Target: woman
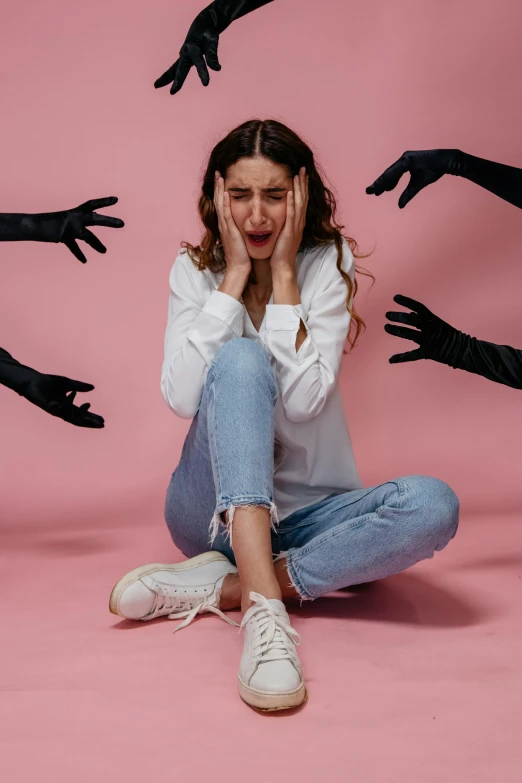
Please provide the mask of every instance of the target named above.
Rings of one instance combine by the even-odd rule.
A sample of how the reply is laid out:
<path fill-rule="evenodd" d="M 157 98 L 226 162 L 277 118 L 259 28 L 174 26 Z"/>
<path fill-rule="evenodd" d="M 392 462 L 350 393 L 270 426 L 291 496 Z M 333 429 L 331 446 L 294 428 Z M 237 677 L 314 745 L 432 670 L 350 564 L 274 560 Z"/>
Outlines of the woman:
<path fill-rule="evenodd" d="M 320 179 L 312 151 L 293 131 L 277 121 L 250 120 L 233 130 L 211 151 L 198 208 L 206 230 L 199 247 L 184 243 L 171 271 L 169 309 L 161 387 L 166 402 L 176 415 L 193 420 L 166 495 L 165 518 L 175 544 L 189 559 L 183 563 L 145 565 L 124 576 L 111 592 L 110 611 L 127 618 L 146 620 L 163 615 L 187 618 L 179 627 L 186 625 L 200 612 L 214 612 L 237 626 L 221 612 L 241 608 L 245 640 L 238 674 L 240 695 L 250 706 L 267 710 L 291 708 L 305 701 L 306 691 L 296 647 L 301 638 L 291 626 L 283 600 L 311 600 L 343 587 L 391 576 L 442 549 L 457 532 L 459 502 L 453 491 L 441 480 L 415 475 L 364 489 L 356 468 L 338 384 L 343 348 L 352 322 L 356 325 L 354 344 L 363 322 L 351 305 L 356 290 L 353 240 L 345 239 L 335 218 L 336 200 Z"/>

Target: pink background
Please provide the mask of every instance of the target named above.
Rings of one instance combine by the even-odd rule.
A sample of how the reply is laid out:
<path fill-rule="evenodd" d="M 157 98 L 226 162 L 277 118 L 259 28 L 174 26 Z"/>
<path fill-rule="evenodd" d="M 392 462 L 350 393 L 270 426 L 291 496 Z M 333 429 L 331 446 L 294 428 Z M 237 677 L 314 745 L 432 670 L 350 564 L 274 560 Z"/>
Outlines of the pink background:
<path fill-rule="evenodd" d="M 384 332 L 385 314 L 396 292 L 417 298 L 454 326 L 489 341 L 522 347 L 520 307 L 522 212 L 466 181 L 445 177 L 400 212 L 396 203 L 407 179 L 394 191 L 377 199 L 366 195 L 364 188 L 405 150 L 454 147 L 495 160 L 520 166 L 519 45 L 514 3 L 503 3 L 512 21 L 486 2 L 441 3 L 395 2 L 354 3 L 277 1 L 230 27 L 220 41 L 221 72 L 203 89 L 193 69 L 177 97 L 151 86 L 173 59 L 201 1 L 137 3 L 94 0 L 88 8 L 63 0 L 13 5 L 3 15 L 2 52 L 3 112 L 2 211 L 46 211 L 71 207 L 89 198 L 117 194 L 120 203 L 105 212 L 125 219 L 125 229 L 96 231 L 109 250 L 104 258 L 87 247 L 84 267 L 62 245 L 6 244 L 1 247 L 0 344 L 25 364 L 96 384 L 94 393 L 78 396 L 107 419 L 104 431 L 85 431 L 55 420 L 5 388 L 0 389 L 2 441 L 1 493 L 3 518 L 9 522 L 83 524 L 110 510 L 125 520 L 161 515 L 165 490 L 190 422 L 177 419 L 164 404 L 159 389 L 170 268 L 181 239 L 198 240 L 200 232 L 196 209 L 200 173 L 212 146 L 230 128 L 251 116 L 277 117 L 301 133 L 312 145 L 339 197 L 343 221 L 363 251 L 376 250 L 364 263 L 378 278 L 370 294 L 364 277 L 357 303 L 368 327 L 354 353 L 343 360 L 342 387 L 361 477 L 367 486 L 402 474 L 430 473 L 451 483 L 466 509 L 515 508 L 519 502 L 521 399 L 519 392 L 428 361 L 391 367 L 387 357 L 410 346 Z"/>
<path fill-rule="evenodd" d="M 467 182 L 445 177 L 400 212 L 396 203 L 405 184 L 378 199 L 364 195 L 366 187 L 407 149 L 454 147 L 501 162 L 522 166 L 520 88 L 520 3 L 468 0 L 410 1 L 279 0 L 232 25 L 220 39 L 221 70 L 204 89 L 193 70 L 178 96 L 154 90 L 153 81 L 172 63 L 202 0 L 4 2 L 0 12 L 2 175 L 0 211 L 46 211 L 73 207 L 86 199 L 114 195 L 121 200 L 106 213 L 125 219 L 125 229 L 96 231 L 109 250 L 104 257 L 87 248 L 84 267 L 63 246 L 14 243 L 1 245 L 0 344 L 29 366 L 96 384 L 94 393 L 76 396 L 106 418 L 104 431 L 81 430 L 49 416 L 0 386 L 1 607 L 4 635 L 0 664 L 0 766 L 6 781 L 157 781 L 317 781 L 365 783 L 520 780 L 521 559 L 519 505 L 522 393 L 428 361 L 391 367 L 388 357 L 410 346 L 384 332 L 385 314 L 397 292 L 419 299 L 454 326 L 483 339 L 522 348 L 522 318 L 520 314 L 522 212 Z M 277 117 L 311 142 L 339 196 L 345 225 L 364 251 L 378 248 L 364 263 L 378 278 L 370 294 L 364 277 L 357 304 L 369 327 L 354 352 L 343 360 L 342 387 L 361 476 L 367 485 L 410 473 L 432 474 L 448 481 L 462 498 L 462 529 L 447 550 L 396 577 L 290 609 L 292 624 L 304 638 L 300 653 L 311 698 L 298 714 L 260 717 L 240 702 L 235 678 L 243 640 L 217 617 L 203 617 L 173 637 L 171 622 L 128 623 L 107 613 L 108 594 L 118 578 L 139 563 L 180 559 L 162 519 L 164 494 L 190 422 L 176 419 L 161 399 L 160 378 L 170 269 L 181 240 L 201 236 L 196 207 L 200 175 L 211 147 L 230 128 L 252 116 Z"/>

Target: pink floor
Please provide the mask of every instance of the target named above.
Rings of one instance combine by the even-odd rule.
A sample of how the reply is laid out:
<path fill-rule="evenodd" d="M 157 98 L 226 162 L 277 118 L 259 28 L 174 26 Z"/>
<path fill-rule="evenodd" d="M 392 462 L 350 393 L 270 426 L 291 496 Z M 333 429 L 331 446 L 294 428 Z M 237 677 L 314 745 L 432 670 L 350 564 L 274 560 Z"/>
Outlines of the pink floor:
<path fill-rule="evenodd" d="M 0 771 L 3 782 L 94 783 L 196 781 L 315 781 L 367 783 L 516 782 L 522 781 L 522 633 L 522 519 L 490 516 L 462 518 L 459 534 L 446 550 L 402 575 L 290 609 L 291 619 L 304 639 L 300 651 L 309 690 L 308 703 L 293 713 L 258 715 L 240 701 L 236 689 L 236 671 L 242 644 L 236 630 L 214 616 L 203 616 L 174 636 L 172 620 L 133 624 L 108 614 L 108 596 L 114 582 L 127 570 L 143 562 L 180 559 L 160 521 L 126 527 L 97 522 L 96 529 L 14 527 L 2 536 L 2 618 L 0 730 Z"/>

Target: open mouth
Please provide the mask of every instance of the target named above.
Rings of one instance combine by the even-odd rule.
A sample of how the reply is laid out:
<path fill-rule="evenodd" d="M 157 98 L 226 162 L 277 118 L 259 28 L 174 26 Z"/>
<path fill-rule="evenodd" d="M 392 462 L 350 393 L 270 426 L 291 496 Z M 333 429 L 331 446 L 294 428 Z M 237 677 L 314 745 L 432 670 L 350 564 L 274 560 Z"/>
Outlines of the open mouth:
<path fill-rule="evenodd" d="M 257 247 L 263 246 L 263 245 L 267 244 L 271 236 L 271 232 L 259 233 L 261 232 L 251 233 L 247 232 L 248 238 L 251 244 Z"/>

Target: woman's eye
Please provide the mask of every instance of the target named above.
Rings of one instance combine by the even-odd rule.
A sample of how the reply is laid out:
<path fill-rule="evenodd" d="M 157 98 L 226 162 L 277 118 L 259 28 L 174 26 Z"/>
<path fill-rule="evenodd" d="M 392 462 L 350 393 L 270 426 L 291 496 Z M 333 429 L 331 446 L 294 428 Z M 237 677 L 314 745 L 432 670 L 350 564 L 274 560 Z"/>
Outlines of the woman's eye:
<path fill-rule="evenodd" d="M 240 196 L 232 196 L 232 199 L 235 200 L 240 200 L 246 198 L 246 195 L 242 195 Z M 269 196 L 270 199 L 275 200 L 277 201 L 282 200 L 283 197 L 275 196 Z"/>

